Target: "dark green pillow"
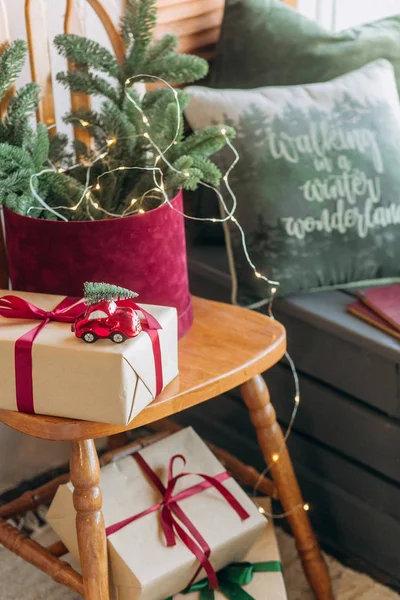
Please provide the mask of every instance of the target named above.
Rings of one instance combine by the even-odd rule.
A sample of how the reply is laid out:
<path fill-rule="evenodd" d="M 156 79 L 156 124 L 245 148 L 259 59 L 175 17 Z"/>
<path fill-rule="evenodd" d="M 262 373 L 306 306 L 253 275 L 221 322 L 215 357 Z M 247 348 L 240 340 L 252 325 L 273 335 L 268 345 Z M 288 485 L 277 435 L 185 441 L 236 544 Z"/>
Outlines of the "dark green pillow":
<path fill-rule="evenodd" d="M 362 66 L 379 58 L 386 58 L 393 64 L 399 89 L 400 83 L 400 16 L 395 16 L 333 34 L 302 15 L 284 3 L 277 0 L 226 0 L 226 5 L 220 40 L 215 61 L 210 76 L 210 86 L 220 88 L 252 88 L 267 85 L 290 85 L 326 81 Z"/>
<path fill-rule="evenodd" d="M 306 85 L 266 87 L 249 90 L 220 90 L 195 86 L 186 88 L 192 99 L 185 114 L 193 130 L 215 123 L 232 124 L 239 131 L 235 143 L 241 158 L 231 175 L 231 182 L 238 201 L 237 218 L 246 231 L 250 255 L 259 271 L 281 282 L 281 294 L 348 285 L 367 285 L 379 279 L 389 282 L 400 280 L 400 103 L 392 66 L 387 60 L 377 60 L 357 70 L 327 82 Z M 229 227 L 229 240 L 233 247 L 235 263 L 233 274 L 237 276 L 242 303 L 248 303 L 268 298 L 269 287 L 254 274 L 245 260 L 241 245 L 241 236 L 232 222 Z M 221 169 L 226 170 L 232 161 L 232 154 L 227 148 L 218 158 Z"/>

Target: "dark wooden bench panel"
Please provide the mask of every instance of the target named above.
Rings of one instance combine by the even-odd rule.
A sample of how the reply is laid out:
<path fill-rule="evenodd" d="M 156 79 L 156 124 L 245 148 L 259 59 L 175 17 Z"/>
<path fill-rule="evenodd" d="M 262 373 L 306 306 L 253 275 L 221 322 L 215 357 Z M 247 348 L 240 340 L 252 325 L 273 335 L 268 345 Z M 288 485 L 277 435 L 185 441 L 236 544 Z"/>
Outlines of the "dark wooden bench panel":
<path fill-rule="evenodd" d="M 382 332 L 346 313 L 346 305 L 352 300 L 347 294 L 337 291 L 294 296 L 290 299 L 276 299 L 274 306 L 275 317 L 286 326 L 288 337 L 288 349 L 296 364 L 297 369 L 367 403 L 390 416 L 400 419 L 400 346 L 398 342 Z M 189 247 L 189 268 L 192 292 L 198 295 L 212 299 L 230 301 L 230 280 L 225 249 L 220 246 Z"/>
<path fill-rule="evenodd" d="M 346 456 L 374 470 L 379 474 L 389 477 L 398 483 L 400 482 L 400 423 L 333 389 L 305 376 L 300 376 L 301 393 L 302 399 L 295 423 L 296 430 L 324 444 Z M 293 402 L 293 384 L 291 374 L 288 368 L 279 364 L 266 377 L 273 398 L 278 417 L 282 422 L 287 423 L 291 417 Z"/>

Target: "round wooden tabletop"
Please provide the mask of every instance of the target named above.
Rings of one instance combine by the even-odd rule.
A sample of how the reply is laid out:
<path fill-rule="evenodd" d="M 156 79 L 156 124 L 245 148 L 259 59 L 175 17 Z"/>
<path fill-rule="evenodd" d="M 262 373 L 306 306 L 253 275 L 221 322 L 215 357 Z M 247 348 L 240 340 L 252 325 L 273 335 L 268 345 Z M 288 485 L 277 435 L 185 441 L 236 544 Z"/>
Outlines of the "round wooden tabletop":
<path fill-rule="evenodd" d="M 223 393 L 245 382 L 254 376 L 267 370 L 279 361 L 286 351 L 286 335 L 284 327 L 277 321 L 257 312 L 231 305 L 198 298 L 194 298 L 194 323 L 191 329 L 179 343 L 179 376 L 168 385 L 158 397 L 126 426 L 69 419 L 40 415 L 32 415 L 5 410 L 0 410 L 0 421 L 15 429 L 35 437 L 51 440 L 65 440 L 94 439 L 108 436 L 139 427 L 171 415 Z"/>

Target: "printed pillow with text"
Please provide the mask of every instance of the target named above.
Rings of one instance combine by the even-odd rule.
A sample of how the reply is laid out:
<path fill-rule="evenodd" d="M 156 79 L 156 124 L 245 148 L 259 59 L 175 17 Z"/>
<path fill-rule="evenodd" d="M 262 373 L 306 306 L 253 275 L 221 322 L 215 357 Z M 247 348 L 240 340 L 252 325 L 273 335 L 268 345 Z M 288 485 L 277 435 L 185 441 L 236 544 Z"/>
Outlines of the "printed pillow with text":
<path fill-rule="evenodd" d="M 379 280 L 385 283 L 400 281 L 400 104 L 392 65 L 383 58 L 328 82 L 303 85 L 259 88 L 251 90 L 219 90 L 194 86 L 187 88 L 191 101 L 185 115 L 194 130 L 213 123 L 228 123 L 236 128 L 238 135 L 235 143 L 241 160 L 229 176 L 238 201 L 237 218 L 246 231 L 249 253 L 258 270 L 281 283 L 280 294 L 285 295 L 325 288 L 372 284 Z M 233 250 L 241 302 L 249 303 L 269 298 L 269 287 L 257 278 L 245 259 L 238 230 L 232 221 L 226 231 Z M 221 169 L 226 169 L 232 161 L 232 154 L 226 149 L 217 156 Z"/>

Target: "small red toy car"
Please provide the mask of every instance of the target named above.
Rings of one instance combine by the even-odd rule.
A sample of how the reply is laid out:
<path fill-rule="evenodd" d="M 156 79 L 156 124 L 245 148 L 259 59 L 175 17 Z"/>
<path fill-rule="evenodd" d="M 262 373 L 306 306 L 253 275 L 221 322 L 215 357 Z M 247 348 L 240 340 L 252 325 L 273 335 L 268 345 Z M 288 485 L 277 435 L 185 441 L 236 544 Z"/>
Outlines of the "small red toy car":
<path fill-rule="evenodd" d="M 84 314 L 79 317 L 75 323 L 71 326 L 71 330 L 75 333 L 76 337 L 81 338 L 88 343 L 92 343 L 101 338 L 109 338 L 116 343 L 122 343 L 128 338 L 132 338 L 138 335 L 142 330 L 140 319 L 136 311 L 130 306 L 120 306 L 114 301 L 101 301 L 90 305 Z"/>

